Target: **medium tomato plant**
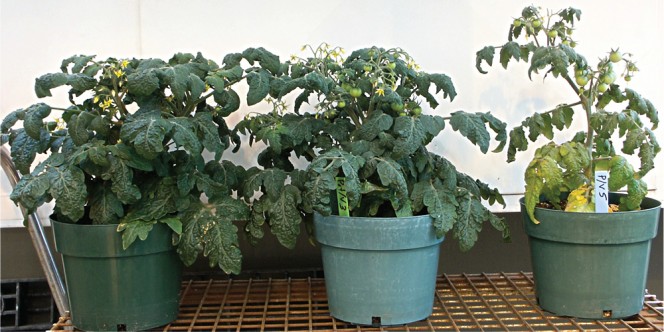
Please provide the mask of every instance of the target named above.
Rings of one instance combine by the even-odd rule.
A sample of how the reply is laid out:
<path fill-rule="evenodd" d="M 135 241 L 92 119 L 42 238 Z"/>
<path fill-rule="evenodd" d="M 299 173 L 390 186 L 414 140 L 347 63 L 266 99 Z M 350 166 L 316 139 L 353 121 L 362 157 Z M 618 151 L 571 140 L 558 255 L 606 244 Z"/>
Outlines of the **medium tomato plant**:
<path fill-rule="evenodd" d="M 258 197 L 252 205 L 252 220 L 247 226 L 251 236 L 263 236 L 259 229 L 265 223 L 298 232 L 300 221 L 306 221 L 315 212 L 325 215 L 336 214 L 337 204 L 330 194 L 337 190 L 337 179 L 343 178 L 350 217 L 402 217 L 427 214 L 433 217 L 433 227 L 439 237 L 449 233 L 457 239 L 462 250 L 471 249 L 483 224 L 487 222 L 509 239 L 509 230 L 504 220 L 491 213 L 482 202 L 505 204 L 502 197 L 496 189 L 459 171 L 445 158 L 427 150 L 427 146 L 448 124 L 486 154 L 491 142 L 491 131 L 496 134 L 495 140 L 503 147 L 507 138 L 506 125 L 488 113 L 450 112 L 439 111 L 443 115 L 431 114 L 444 99 L 453 100 L 457 93 L 450 77 L 441 73 L 429 73 L 421 70 L 408 53 L 399 48 L 388 49 L 377 47 L 358 49 L 345 56 L 342 49 L 323 44 L 316 48 L 307 46 L 313 54 L 305 58 L 292 57 L 282 75 L 271 76 L 267 85 L 275 107 L 272 112 L 247 117 L 236 126 L 236 132 L 249 135 L 249 142 L 263 141 L 264 148 L 257 159 L 262 169 L 248 169 L 251 175 L 243 192 L 250 197 Z M 293 156 L 310 162 L 304 171 L 299 169 L 291 162 Z M 291 111 L 283 100 L 294 92 L 296 97 Z M 421 107 L 428 107 L 427 113 Z"/>

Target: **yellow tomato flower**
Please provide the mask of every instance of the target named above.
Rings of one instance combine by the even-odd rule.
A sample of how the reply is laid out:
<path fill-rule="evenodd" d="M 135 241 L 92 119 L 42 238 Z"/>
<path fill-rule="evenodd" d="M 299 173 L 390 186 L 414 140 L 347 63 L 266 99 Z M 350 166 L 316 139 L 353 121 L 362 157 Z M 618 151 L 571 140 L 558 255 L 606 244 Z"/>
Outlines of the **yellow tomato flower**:
<path fill-rule="evenodd" d="M 121 68 L 126 68 L 128 66 L 129 62 L 129 61 L 125 59 L 124 61 L 123 59 L 120 65 L 121 65 Z"/>
<path fill-rule="evenodd" d="M 114 73 L 118 78 L 122 76 L 123 75 L 123 71 L 121 69 L 118 69 L 114 70 Z"/>
<path fill-rule="evenodd" d="M 384 96 L 384 90 L 383 88 L 379 88 L 376 90 L 376 94 L 380 96 Z"/>
<path fill-rule="evenodd" d="M 109 99 L 107 99 L 102 103 L 99 104 L 99 105 L 102 109 L 106 109 L 112 106 L 112 101 L 109 97 Z"/>
<path fill-rule="evenodd" d="M 61 118 L 57 118 L 55 119 L 56 125 L 56 130 L 62 130 L 66 129 L 65 125 L 65 121 Z"/>

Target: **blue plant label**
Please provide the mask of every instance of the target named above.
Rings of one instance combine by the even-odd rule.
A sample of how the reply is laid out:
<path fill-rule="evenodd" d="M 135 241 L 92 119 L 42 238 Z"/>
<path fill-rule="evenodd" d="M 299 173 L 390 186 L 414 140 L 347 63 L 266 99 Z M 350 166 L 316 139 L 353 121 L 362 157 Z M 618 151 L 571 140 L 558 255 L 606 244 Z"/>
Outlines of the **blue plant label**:
<path fill-rule="evenodd" d="M 603 165 L 599 165 L 596 167 L 595 174 L 594 199 L 595 199 L 595 212 L 600 213 L 609 213 L 609 190 L 608 188 L 609 172 Z"/>
<path fill-rule="evenodd" d="M 336 177 L 336 188 L 338 207 L 339 212 L 339 216 L 344 216 L 348 217 L 349 213 L 348 198 L 345 185 L 345 177 Z"/>

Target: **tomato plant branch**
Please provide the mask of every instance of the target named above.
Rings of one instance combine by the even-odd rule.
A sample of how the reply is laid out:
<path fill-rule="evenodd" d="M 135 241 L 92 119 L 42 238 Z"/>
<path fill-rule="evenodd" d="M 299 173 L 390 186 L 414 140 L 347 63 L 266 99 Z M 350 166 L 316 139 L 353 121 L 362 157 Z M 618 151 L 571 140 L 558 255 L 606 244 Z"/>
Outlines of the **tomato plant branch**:
<path fill-rule="evenodd" d="M 67 112 L 65 111 L 70 111 L 78 113 L 79 113 L 83 112 L 77 109 L 76 110 L 72 109 L 66 109 L 58 107 L 49 107 L 53 110 L 63 111 Z"/>
<path fill-rule="evenodd" d="M 347 108 L 347 113 L 353 122 L 356 128 L 360 128 L 361 127 L 361 123 L 355 111 L 354 110 L 359 108 L 356 102 L 356 100 L 352 100 L 351 103 L 350 107 Z"/>

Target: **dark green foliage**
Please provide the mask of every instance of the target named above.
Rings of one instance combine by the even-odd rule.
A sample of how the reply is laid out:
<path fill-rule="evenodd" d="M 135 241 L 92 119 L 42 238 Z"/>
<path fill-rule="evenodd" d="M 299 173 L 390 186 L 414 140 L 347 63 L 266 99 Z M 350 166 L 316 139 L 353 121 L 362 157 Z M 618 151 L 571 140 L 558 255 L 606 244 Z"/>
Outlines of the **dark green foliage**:
<path fill-rule="evenodd" d="M 245 181 L 246 169 L 221 160 L 224 151 L 239 138 L 227 126 L 224 118 L 240 108 L 240 98 L 232 87 L 246 78 L 249 85 L 247 100 L 250 105 L 259 102 L 267 95 L 274 75 L 279 75 L 281 68 L 279 58 L 261 47 L 225 57 L 223 68 L 199 54 L 177 53 L 168 62 L 158 59 L 98 60 L 93 56 L 73 56 L 63 61 L 59 72 L 43 75 L 36 80 L 35 91 L 39 98 L 50 96 L 54 88 L 68 87 L 71 104 L 65 109 L 40 103 L 10 113 L 1 123 L 2 143 L 10 143 L 12 159 L 23 176 L 10 198 L 33 213 L 44 202 L 55 200 L 55 216 L 59 221 L 98 224 L 118 224 L 125 248 L 137 240 L 145 239 L 156 222 L 166 223 L 176 232 L 174 242 L 185 264 L 192 264 L 201 252 L 214 265 L 230 273 L 240 273 L 241 263 L 236 223 L 243 223 L 250 219 L 250 211 L 244 196 L 243 183 L 257 183 Z M 271 204 L 268 213 L 282 243 L 292 248 L 300 222 L 291 220 L 298 213 L 292 209 L 302 200 L 299 192 L 289 185 L 283 190 L 277 188 L 271 197 L 282 205 Z M 276 178 L 267 179 L 265 175 L 257 186 L 270 185 Z M 39 162 L 34 161 L 40 153 L 49 157 Z M 300 137 L 299 144 L 310 137 Z M 57 117 L 56 123 L 48 117 Z M 206 163 L 207 155 L 213 159 Z"/>
<path fill-rule="evenodd" d="M 260 140 L 266 146 L 259 156 L 260 168 L 252 169 L 244 184 L 243 193 L 245 199 L 253 199 L 251 219 L 245 228 L 253 241 L 263 236 L 266 223 L 282 244 L 289 246 L 299 230 L 302 214 L 320 213 L 327 216 L 336 212 L 336 178 L 343 177 L 351 216 L 402 216 L 432 214 L 437 235 L 442 236 L 451 230 L 463 250 L 468 250 L 475 242 L 482 223 L 487 220 L 509 240 L 509 232 L 503 220 L 492 215 L 481 201 L 504 203 L 498 191 L 457 171 L 448 161 L 427 151 L 426 145 L 445 128 L 446 122 L 486 153 L 490 144 L 490 131 L 495 131 L 500 150 L 507 140 L 506 125 L 488 113 L 453 112 L 447 116 L 422 114 L 421 102 L 432 108 L 439 107 L 439 96 L 453 100 L 457 93 L 448 75 L 420 71 L 407 53 L 400 49 L 367 48 L 354 51 L 344 60 L 340 50 L 323 44 L 307 59 L 292 58 L 279 72 L 266 68 L 273 76 L 263 77 L 260 70 L 254 73 L 253 86 L 262 98 L 269 94 L 274 110 L 269 113 L 247 117 L 234 128 L 237 133 L 248 135 L 250 145 Z M 300 157 L 310 161 L 305 171 L 296 170 L 292 157 Z M 296 99 L 291 113 L 280 99 L 293 95 Z M 264 82 L 270 82 L 270 91 L 262 89 Z M 235 63 L 238 58 L 232 57 L 226 62 Z"/>

